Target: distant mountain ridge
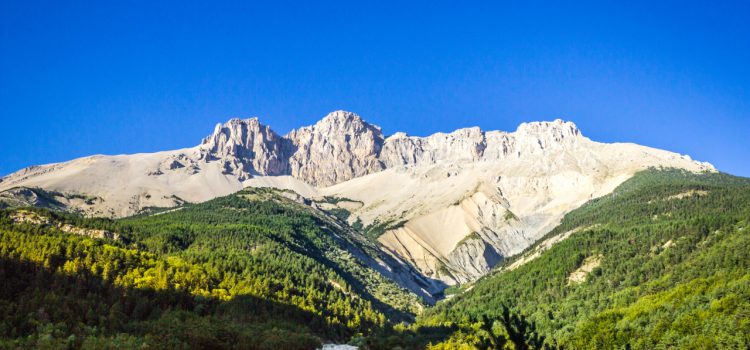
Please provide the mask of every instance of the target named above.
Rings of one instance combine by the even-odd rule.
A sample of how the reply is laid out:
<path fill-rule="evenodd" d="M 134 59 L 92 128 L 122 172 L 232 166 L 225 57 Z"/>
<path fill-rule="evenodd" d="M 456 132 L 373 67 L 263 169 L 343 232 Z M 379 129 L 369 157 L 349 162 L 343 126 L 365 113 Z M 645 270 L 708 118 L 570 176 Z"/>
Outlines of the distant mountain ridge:
<path fill-rule="evenodd" d="M 220 193 L 227 187 L 238 188 L 242 181 L 259 176 L 274 176 L 289 175 L 315 187 L 327 187 L 355 178 L 398 166 L 433 164 L 446 161 L 500 161 L 506 158 L 522 156 L 520 150 L 536 152 L 565 143 L 573 143 L 583 135 L 573 123 L 564 121 L 523 123 L 515 133 L 496 131 L 483 131 L 476 127 L 457 130 L 451 133 L 437 133 L 427 137 L 408 136 L 400 131 L 386 138 L 379 127 L 368 123 L 355 113 L 335 110 L 314 125 L 292 130 L 287 136 L 280 136 L 257 118 L 242 119 L 234 118 L 223 124 L 217 124 L 212 134 L 202 140 L 199 146 L 172 151 L 111 156 L 95 155 L 61 163 L 30 166 L 0 179 L 0 190 L 21 186 L 85 193 L 96 191 L 95 185 L 88 192 L 86 186 L 66 185 L 68 179 L 96 177 L 95 167 L 108 167 L 101 163 L 126 163 L 110 170 L 123 170 L 135 175 L 134 182 L 143 176 L 157 177 L 170 173 L 185 173 L 192 175 L 219 170 L 219 174 L 210 174 L 214 179 L 196 179 L 177 176 L 178 181 L 153 181 L 156 187 L 173 187 L 178 193 L 180 185 L 189 186 L 194 182 L 214 180 L 222 184 L 213 184 Z M 131 200 L 124 210 L 89 213 L 97 215 L 126 216 L 147 205 L 170 206 L 158 198 L 140 198 L 132 189 L 124 188 L 131 191 Z M 218 196 L 212 190 L 190 196 L 189 201 L 203 201 Z M 703 170 L 715 170 L 710 164 L 694 162 L 693 168 Z M 671 158 L 682 158 L 691 163 L 689 157 L 675 155 Z M 139 184 L 138 188 L 148 189 L 148 184 Z"/>
<path fill-rule="evenodd" d="M 125 217 L 156 207 L 173 207 L 186 202 L 197 203 L 236 192 L 245 187 L 274 187 L 293 190 L 308 198 L 333 198 L 328 208 L 344 214 L 343 218 L 381 245 L 389 253 L 415 266 L 424 276 L 450 284 L 464 283 L 480 277 L 505 257 L 519 253 L 559 223 L 563 215 L 591 199 L 608 193 L 637 172 L 650 168 L 677 168 L 695 172 L 716 171 L 713 166 L 679 154 L 627 143 L 606 144 L 591 141 L 571 122 L 562 121 L 522 123 L 515 132 L 483 131 L 476 127 L 419 137 L 398 133 L 386 137 L 381 129 L 351 112 L 334 111 L 313 125 L 300 128 L 281 136 L 255 118 L 230 120 L 215 127 L 214 131 L 197 146 L 173 151 L 127 155 L 85 157 L 66 162 L 26 168 L 0 179 L 0 191 L 7 197 L 14 197 L 8 191 L 15 188 L 40 188 L 60 194 L 58 200 L 71 209 L 90 216 Z"/>

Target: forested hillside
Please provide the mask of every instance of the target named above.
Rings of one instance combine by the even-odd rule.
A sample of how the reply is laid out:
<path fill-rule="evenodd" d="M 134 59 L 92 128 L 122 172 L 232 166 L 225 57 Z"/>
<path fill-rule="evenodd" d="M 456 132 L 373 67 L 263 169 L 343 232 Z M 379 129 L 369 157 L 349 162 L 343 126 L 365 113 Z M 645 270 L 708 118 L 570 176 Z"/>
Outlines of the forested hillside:
<path fill-rule="evenodd" d="M 356 333 L 369 333 L 384 326 L 387 322 L 408 319 L 412 310 L 422 306 L 418 298 L 363 264 L 343 248 L 344 240 L 329 221 L 276 191 L 263 189 L 254 189 L 171 212 L 119 221 L 89 219 L 37 209 L 0 210 L 0 311 L 4 316 L 0 329 L 2 347 L 71 348 L 140 348 L 145 345 L 154 348 L 218 348 L 295 349 L 314 348 L 323 340 L 347 340 Z M 117 239 L 94 239 L 79 235 L 92 229 L 116 233 Z M 71 227 L 82 228 L 79 234 L 62 232 Z"/>
<path fill-rule="evenodd" d="M 559 346 L 571 349 L 650 349 L 673 348 L 712 349 L 747 349 L 750 345 L 750 202 L 750 180 L 722 174 L 696 174 L 674 170 L 650 170 L 636 175 L 609 195 L 592 201 L 567 215 L 560 226 L 548 234 L 546 239 L 577 229 L 566 239 L 554 245 L 534 259 L 513 269 L 508 268 L 516 261 L 509 261 L 494 273 L 468 287 L 465 292 L 426 311 L 418 323 L 424 326 L 463 324 L 479 319 L 502 319 L 506 308 L 527 320 L 549 346 Z M 450 337 L 449 344 L 478 345 L 483 332 L 467 332 Z"/>
<path fill-rule="evenodd" d="M 92 219 L 36 208 L 0 209 L 0 312 L 4 315 L 0 328 L 0 348 L 154 348 L 185 348 L 312 349 L 327 341 L 352 342 L 366 349 L 588 349 L 658 349 L 662 348 L 747 349 L 750 343 L 750 180 L 722 174 L 697 174 L 676 170 L 650 170 L 636 175 L 611 193 L 567 214 L 562 223 L 526 252 L 507 261 L 483 279 L 450 291 L 448 299 L 427 310 L 418 297 L 392 282 L 365 262 L 363 257 L 379 257 L 373 244 L 330 214 L 314 209 L 293 193 L 267 189 L 247 189 L 233 195 L 168 211 L 118 220 Z"/>

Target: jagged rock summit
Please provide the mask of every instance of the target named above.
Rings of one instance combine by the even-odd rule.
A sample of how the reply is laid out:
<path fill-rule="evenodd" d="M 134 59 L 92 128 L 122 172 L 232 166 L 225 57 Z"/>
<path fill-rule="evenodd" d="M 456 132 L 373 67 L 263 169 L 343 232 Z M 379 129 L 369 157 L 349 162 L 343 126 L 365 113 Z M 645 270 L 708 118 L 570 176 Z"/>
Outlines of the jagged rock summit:
<path fill-rule="evenodd" d="M 0 179 L 0 193 L 9 198 L 22 191 L 10 189 L 39 187 L 56 193 L 56 202 L 88 215 L 118 217 L 132 215 L 150 207 L 171 207 L 186 202 L 199 202 L 235 192 L 247 186 L 266 186 L 291 189 L 308 198 L 337 198 L 328 209 L 346 210 L 350 224 L 359 227 L 393 256 L 414 266 L 426 277 L 448 284 L 464 283 L 480 277 L 505 257 L 521 252 L 559 222 L 564 214 L 591 199 L 606 194 L 637 172 L 652 167 L 673 167 L 695 172 L 716 171 L 710 164 L 694 161 L 687 156 L 628 143 L 605 144 L 590 140 L 571 122 L 561 121 L 522 123 L 514 132 L 484 131 L 475 127 L 421 137 L 398 133 L 385 138 L 381 129 L 351 112 L 335 111 L 313 125 L 299 128 L 282 137 L 256 118 L 231 120 L 218 126 L 196 147 L 164 152 L 109 156 L 96 155 L 66 162 L 26 168 Z"/>
<path fill-rule="evenodd" d="M 314 186 L 327 186 L 342 182 L 357 177 L 382 170 L 384 165 L 378 160 L 383 144 L 383 134 L 379 127 L 369 124 L 356 114 L 343 111 L 337 111 L 331 113 L 314 125 L 293 130 L 286 136 L 292 143 L 294 147 L 294 152 L 289 159 L 290 169 L 290 175 Z"/>
<path fill-rule="evenodd" d="M 238 180 L 243 181 L 255 175 L 283 175 L 289 172 L 289 168 L 287 159 L 291 149 L 291 145 L 288 140 L 278 135 L 269 127 L 260 123 L 257 117 L 243 120 L 236 118 L 230 120 L 224 124 L 217 124 L 212 134 L 204 139 L 199 147 L 201 151 L 201 160 L 210 161 L 220 161 L 224 163 L 224 173 L 233 174 L 237 176 Z"/>

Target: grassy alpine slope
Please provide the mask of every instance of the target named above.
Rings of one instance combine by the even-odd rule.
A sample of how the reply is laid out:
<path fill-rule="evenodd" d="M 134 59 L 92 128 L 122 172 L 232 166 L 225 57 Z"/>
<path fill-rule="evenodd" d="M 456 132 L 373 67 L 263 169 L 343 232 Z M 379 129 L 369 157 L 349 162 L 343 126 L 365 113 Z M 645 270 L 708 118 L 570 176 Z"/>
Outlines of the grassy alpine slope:
<path fill-rule="evenodd" d="M 561 225 L 548 234 L 547 239 L 574 229 L 579 230 L 530 261 L 513 270 L 501 268 L 475 283 L 470 290 L 425 312 L 417 323 L 423 326 L 469 324 L 474 320 L 502 320 L 505 307 L 523 317 L 544 340 L 544 344 L 572 349 L 650 349 L 673 348 L 700 349 L 747 349 L 750 345 L 750 203 L 750 180 L 722 174 L 694 174 L 676 170 L 650 170 L 638 174 L 621 185 L 611 194 L 592 201 L 566 215 Z M 479 331 L 457 334 L 434 348 L 447 348 L 465 345 L 472 349 L 483 338 L 480 326 Z M 575 279 L 577 270 L 583 278 Z"/>
<path fill-rule="evenodd" d="M 264 189 L 249 189 L 233 195 L 157 215 L 137 217 L 119 221 L 89 219 L 37 209 L 20 210 L 27 217 L 47 217 L 50 223 L 19 222 L 17 210 L 0 210 L 0 275 L 3 281 L 0 291 L 0 312 L 5 315 L 0 326 L 0 347 L 97 348 L 199 348 L 312 349 L 323 340 L 348 340 L 353 334 L 370 332 L 385 326 L 389 319 L 401 320 L 420 304 L 418 298 L 402 289 L 362 263 L 342 247 L 344 238 L 326 218 L 276 191 Z M 119 234 L 119 240 L 95 239 L 60 231 L 63 224 L 94 229 L 105 229 Z"/>

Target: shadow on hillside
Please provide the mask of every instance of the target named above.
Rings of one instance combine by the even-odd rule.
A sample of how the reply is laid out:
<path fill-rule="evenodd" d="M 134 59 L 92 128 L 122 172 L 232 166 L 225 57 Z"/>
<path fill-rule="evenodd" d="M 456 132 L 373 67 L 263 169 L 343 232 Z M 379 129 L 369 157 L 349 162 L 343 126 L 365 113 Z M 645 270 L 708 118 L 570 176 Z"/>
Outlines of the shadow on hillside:
<path fill-rule="evenodd" d="M 449 286 L 442 281 L 425 276 L 414 267 L 402 261 L 395 258 L 384 250 L 379 250 L 376 256 L 366 253 L 362 247 L 332 233 L 331 237 L 338 243 L 366 265 L 400 286 L 409 290 L 418 296 L 425 302 L 430 305 L 434 305 L 436 301 L 442 298 L 442 291 Z M 324 223 L 319 221 L 321 227 L 325 230 L 332 230 Z M 352 237 L 353 240 L 357 238 Z"/>
<path fill-rule="evenodd" d="M 269 236 L 269 238 L 285 246 L 292 251 L 298 254 L 311 257 L 336 273 L 349 283 L 357 294 L 372 304 L 374 308 L 389 315 L 391 320 L 398 321 L 413 321 L 413 315 L 400 310 L 395 309 L 389 305 L 377 299 L 369 290 L 367 286 L 346 269 L 327 257 L 324 252 L 313 244 L 306 240 L 303 247 L 297 247 L 289 244 L 281 238 L 274 236 Z"/>
<path fill-rule="evenodd" d="M 36 263 L 0 257 L 0 311 L 3 316 L 0 325 L 0 346 L 10 339 L 24 338 L 18 345 L 36 347 L 38 341 L 60 341 L 54 347 L 79 348 L 86 340 L 96 347 L 127 347 L 126 337 L 131 337 L 134 349 L 145 343 L 154 348 L 225 349 L 243 348 L 254 349 L 315 349 L 321 340 L 313 334 L 319 334 L 329 339 L 344 340 L 349 336 L 345 328 L 327 325 L 323 317 L 293 306 L 245 295 L 226 301 L 194 296 L 179 291 L 127 288 L 115 285 L 87 271 L 80 271 L 73 275 L 64 274 Z"/>

